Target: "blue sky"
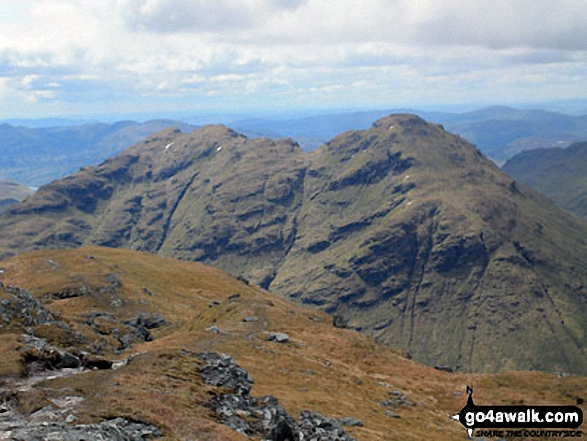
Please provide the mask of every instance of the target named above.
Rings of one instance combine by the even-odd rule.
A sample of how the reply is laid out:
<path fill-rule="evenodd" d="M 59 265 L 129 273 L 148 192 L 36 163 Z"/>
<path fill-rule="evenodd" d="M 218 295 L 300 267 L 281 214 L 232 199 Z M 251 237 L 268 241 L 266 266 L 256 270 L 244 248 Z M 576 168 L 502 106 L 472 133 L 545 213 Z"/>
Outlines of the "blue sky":
<path fill-rule="evenodd" d="M 587 8 L 583 0 L 252 0 L 4 0 L 0 5 L 0 118 L 148 114 L 187 112 L 277 112 L 318 109 L 351 109 L 523 103 L 587 98 Z"/>

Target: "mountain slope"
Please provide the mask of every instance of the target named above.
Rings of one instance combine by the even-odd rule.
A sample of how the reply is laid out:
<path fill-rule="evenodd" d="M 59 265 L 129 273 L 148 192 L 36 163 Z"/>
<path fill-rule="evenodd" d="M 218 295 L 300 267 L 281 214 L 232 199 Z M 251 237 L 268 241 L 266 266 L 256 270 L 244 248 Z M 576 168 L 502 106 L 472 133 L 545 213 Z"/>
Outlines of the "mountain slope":
<path fill-rule="evenodd" d="M 250 424 L 278 409 L 271 399 L 265 399 L 263 411 L 256 415 L 243 410 L 231 414 L 229 389 L 248 384 L 248 375 L 254 380 L 250 394 L 254 397 L 273 395 L 288 413 L 296 418 L 303 408 L 333 418 L 351 418 L 354 425 L 343 428 L 358 440 L 452 440 L 465 437 L 464 428 L 449 417 L 465 406 L 465 385 L 473 386 L 477 400 L 492 404 L 552 404 L 571 405 L 587 394 L 587 383 L 583 377 L 562 378 L 553 374 L 522 372 L 496 374 L 451 374 L 418 364 L 356 332 L 334 328 L 327 314 L 304 309 L 257 288 L 242 283 L 219 270 L 192 263 L 123 250 L 90 247 L 64 251 L 45 251 L 21 255 L 1 262 L 0 295 L 2 302 L 0 380 L 3 412 L 0 416 L 0 427 L 28 435 L 23 439 L 34 439 L 33 434 L 59 427 L 81 430 L 91 423 L 112 426 L 121 421 L 130 421 L 151 432 L 161 431 L 161 440 L 205 439 L 210 441 L 251 439 L 222 424 L 221 415 L 231 415 L 229 425 L 242 420 Z M 203 352 L 229 354 L 246 372 L 221 368 L 228 365 L 226 357 L 218 365 L 220 370 L 204 363 L 197 355 Z M 63 368 L 64 362 L 71 366 L 79 356 L 101 369 Z M 272 332 L 286 332 L 290 340 L 282 344 L 267 340 Z M 216 414 L 211 404 L 228 396 L 224 410 Z M 147 325 L 149 338 L 135 332 Z M 97 439 L 78 432 L 76 439 Z M 204 379 L 212 377 L 222 387 L 214 386 Z M 242 403 L 248 399 L 242 392 L 235 397 Z M 17 306 L 24 301 L 28 307 L 24 313 Z M 262 439 L 284 440 L 276 435 Z"/>
<path fill-rule="evenodd" d="M 508 160 L 501 169 L 511 176 L 552 199 L 561 207 L 587 219 L 587 143 L 577 143 L 567 148 L 539 149 L 526 151 Z"/>
<path fill-rule="evenodd" d="M 341 315 L 348 325 L 375 336 L 379 341 L 406 349 L 417 361 L 469 371 L 494 371 L 502 369 L 536 369 L 587 373 L 585 345 L 587 282 L 587 226 L 533 191 L 510 179 L 466 141 L 412 115 L 398 115 L 378 120 L 369 130 L 344 133 L 317 151 L 305 154 L 292 140 L 250 140 L 223 126 L 208 126 L 187 135 L 167 129 L 106 162 L 50 184 L 0 218 L 0 249 L 6 256 L 18 250 L 71 247 L 93 244 L 141 250 L 215 265 L 298 302 Z"/>
<path fill-rule="evenodd" d="M 29 188 L 15 182 L 7 181 L 0 180 L 0 213 L 4 212 L 8 207 L 14 204 L 23 200 L 28 196 L 33 193 L 33 190 Z"/>

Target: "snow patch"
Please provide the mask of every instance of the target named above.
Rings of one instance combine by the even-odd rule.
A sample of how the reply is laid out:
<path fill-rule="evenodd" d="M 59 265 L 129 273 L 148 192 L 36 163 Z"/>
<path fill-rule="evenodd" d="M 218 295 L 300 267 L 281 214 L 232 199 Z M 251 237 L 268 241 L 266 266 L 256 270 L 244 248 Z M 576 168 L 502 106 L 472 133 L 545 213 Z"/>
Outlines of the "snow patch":
<path fill-rule="evenodd" d="M 166 144 L 165 150 L 167 151 L 171 146 L 175 144 L 175 142 L 173 142 L 171 143 L 167 145 Z"/>

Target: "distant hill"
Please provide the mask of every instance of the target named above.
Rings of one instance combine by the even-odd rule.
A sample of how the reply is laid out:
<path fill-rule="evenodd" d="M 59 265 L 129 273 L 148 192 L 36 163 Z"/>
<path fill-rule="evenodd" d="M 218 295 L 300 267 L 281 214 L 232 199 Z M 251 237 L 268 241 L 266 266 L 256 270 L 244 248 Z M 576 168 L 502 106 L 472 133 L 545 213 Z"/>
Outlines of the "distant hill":
<path fill-rule="evenodd" d="M 491 159 L 502 165 L 507 159 L 524 150 L 540 147 L 566 146 L 576 140 L 587 140 L 587 116 L 574 116 L 540 110 L 522 110 L 505 107 L 489 107 L 473 111 L 461 113 L 434 112 L 411 109 L 402 109 L 319 115 L 287 120 L 254 119 L 235 121 L 230 125 L 244 133 L 258 132 L 270 137 L 287 136 L 294 138 L 307 150 L 312 150 L 343 131 L 368 129 L 372 121 L 391 113 L 406 112 L 415 114 L 431 122 L 443 124 L 447 130 L 460 135 L 475 145 Z M 278 135 L 271 136 L 270 132 Z"/>
<path fill-rule="evenodd" d="M 314 152 L 305 152 L 292 140 L 250 139 L 224 126 L 206 126 L 187 135 L 171 129 L 159 132 L 113 158 L 40 188 L 35 194 L 0 217 L 0 255 L 7 256 L 27 250 L 98 245 L 143 251 L 215 265 L 294 301 L 338 315 L 337 322 L 374 336 L 378 341 L 406 350 L 418 361 L 464 371 L 495 371 L 503 369 L 536 369 L 587 374 L 587 314 L 584 306 L 587 301 L 587 224 L 555 206 L 551 201 L 504 174 L 469 142 L 415 116 L 402 114 L 382 118 L 365 130 L 342 133 Z"/>
<path fill-rule="evenodd" d="M 14 204 L 23 200 L 28 196 L 34 192 L 33 190 L 28 187 L 26 187 L 15 182 L 9 181 L 0 180 L 0 213 L 4 212 L 7 208 Z"/>
<path fill-rule="evenodd" d="M 0 124 L 0 179 L 13 180 L 32 187 L 37 187 L 73 172 L 86 165 L 96 164 L 134 144 L 149 135 L 167 127 L 177 127 L 185 131 L 192 131 L 196 126 L 176 121 L 166 120 L 155 120 L 144 123 L 125 121 L 111 124 L 95 123 L 36 128 Z"/>
<path fill-rule="evenodd" d="M 554 200 L 559 206 L 580 216 L 587 219 L 587 143 L 576 143 L 567 148 L 536 149 L 523 152 L 508 160 L 501 170 Z"/>

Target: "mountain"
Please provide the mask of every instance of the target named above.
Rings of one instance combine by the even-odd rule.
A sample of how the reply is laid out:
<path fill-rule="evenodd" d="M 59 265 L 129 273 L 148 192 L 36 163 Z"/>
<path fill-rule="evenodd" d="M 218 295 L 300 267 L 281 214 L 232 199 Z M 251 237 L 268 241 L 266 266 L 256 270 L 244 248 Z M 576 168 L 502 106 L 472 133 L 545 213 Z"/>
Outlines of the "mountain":
<path fill-rule="evenodd" d="M 549 197 L 561 207 L 587 219 L 587 143 L 576 143 L 567 148 L 537 149 L 525 151 L 508 160 L 502 168 L 504 172 Z"/>
<path fill-rule="evenodd" d="M 294 440 L 301 430 L 307 435 L 302 439 L 326 439 L 371 441 L 432 439 L 441 441 L 465 438 L 465 428 L 449 417 L 459 412 L 466 402 L 465 386 L 473 386 L 476 401 L 491 404 L 573 405 L 587 395 L 587 380 L 583 377 L 563 377 L 552 374 L 525 372 L 506 372 L 492 375 L 447 373 L 417 363 L 359 333 L 334 327 L 329 315 L 301 307 L 204 265 L 124 250 L 88 247 L 65 251 L 44 251 L 22 255 L 0 262 L 0 336 L 0 394 L 1 398 L 0 433 L 13 439 L 145 439 L 226 441 L 251 439 Z"/>
<path fill-rule="evenodd" d="M 26 187 L 15 182 L 0 180 L 0 214 L 6 210 L 10 206 L 25 199 L 29 195 L 33 193 L 33 190 L 28 187 Z"/>
<path fill-rule="evenodd" d="M 86 165 L 98 163 L 114 155 L 138 142 L 153 133 L 168 127 L 176 127 L 190 132 L 195 126 L 175 121 L 165 120 L 154 120 L 144 123 L 123 121 L 111 124 L 99 123 L 91 123 L 50 127 L 29 127 L 0 124 L 0 179 L 10 179 L 34 187 L 38 187 L 55 179 L 63 177 Z"/>
<path fill-rule="evenodd" d="M 187 135 L 168 128 L 107 161 L 40 188 L 32 197 L 0 216 L 0 255 L 8 256 L 18 251 L 98 245 L 144 251 L 214 265 L 299 303 L 338 315 L 337 322 L 372 335 L 379 341 L 408 351 L 417 361 L 464 371 L 496 371 L 504 369 L 530 369 L 587 373 L 585 348 L 587 265 L 587 225 L 537 193 L 506 176 L 467 141 L 413 115 L 396 115 L 380 119 L 367 130 L 343 133 L 318 150 L 306 154 L 293 140 L 249 139 L 223 126 L 206 126 Z"/>
<path fill-rule="evenodd" d="M 477 146 L 482 152 L 497 163 L 502 164 L 509 158 L 524 150 L 543 147 L 567 146 L 574 141 L 587 139 L 587 116 L 574 116 L 541 110 L 525 110 L 499 106 L 494 106 L 467 112 L 457 113 L 416 110 L 407 110 L 429 121 L 442 124 L 450 131 L 460 135 Z M 234 121 L 231 125 L 243 133 L 252 134 L 258 133 L 271 137 L 273 133 L 294 138 L 307 150 L 313 150 L 329 139 L 344 131 L 366 129 L 370 126 L 372 121 L 388 114 L 406 110 L 386 110 L 317 115 L 285 120 L 253 119 Z"/>

